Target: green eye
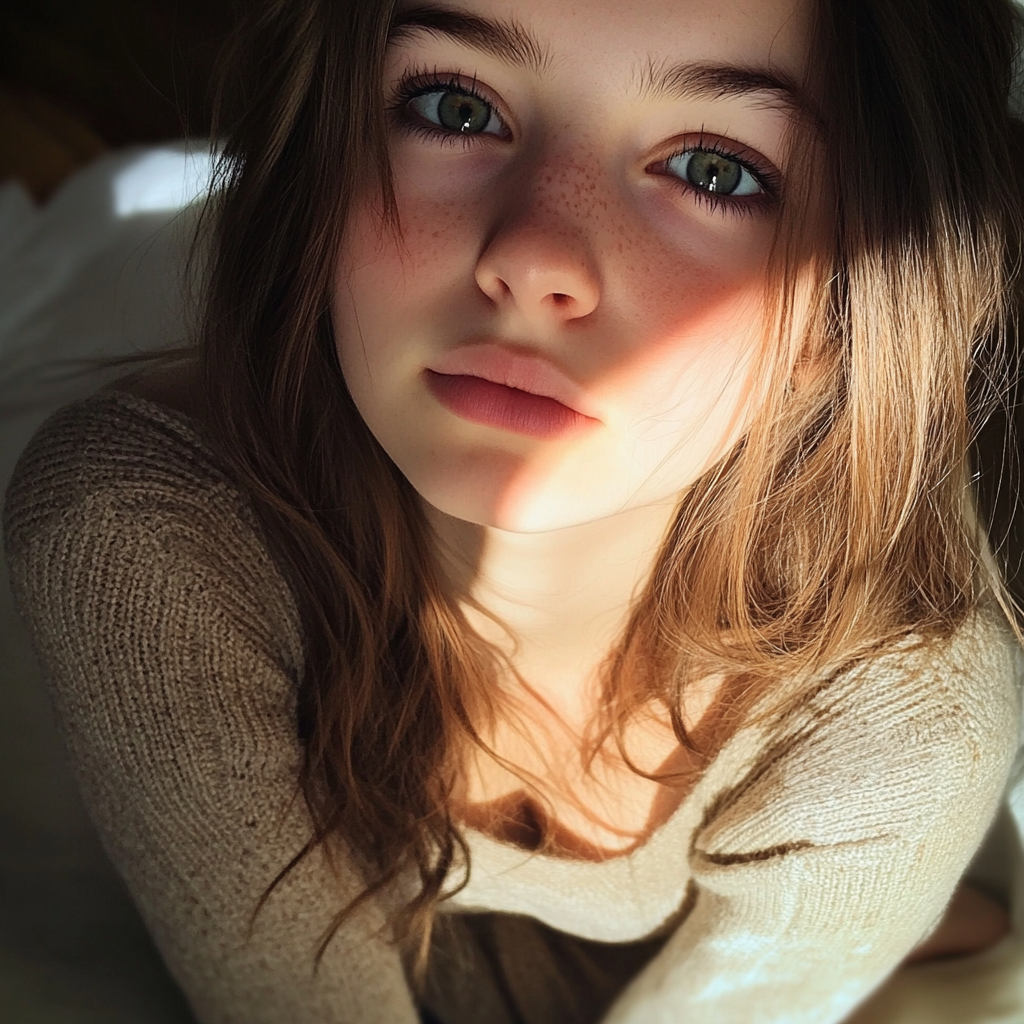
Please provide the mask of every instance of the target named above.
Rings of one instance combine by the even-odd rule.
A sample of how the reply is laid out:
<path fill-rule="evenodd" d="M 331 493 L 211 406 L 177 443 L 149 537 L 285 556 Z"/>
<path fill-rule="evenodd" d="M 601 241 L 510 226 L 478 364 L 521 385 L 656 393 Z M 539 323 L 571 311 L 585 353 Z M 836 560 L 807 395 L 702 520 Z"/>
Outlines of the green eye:
<path fill-rule="evenodd" d="M 461 134 L 502 134 L 503 126 L 491 105 L 482 99 L 470 93 L 448 89 L 435 89 L 412 98 L 408 105 L 424 119 L 448 131 Z"/>
<path fill-rule="evenodd" d="M 665 166 L 667 170 L 687 182 L 697 190 L 718 195 L 739 196 L 751 196 L 761 194 L 764 190 L 753 175 L 741 162 L 714 151 L 703 149 L 691 149 L 669 159 Z"/>
<path fill-rule="evenodd" d="M 456 131 L 476 133 L 485 129 L 491 117 L 491 110 L 487 104 L 474 97 L 463 94 L 448 92 L 439 100 L 437 107 L 438 118 L 442 126 Z"/>

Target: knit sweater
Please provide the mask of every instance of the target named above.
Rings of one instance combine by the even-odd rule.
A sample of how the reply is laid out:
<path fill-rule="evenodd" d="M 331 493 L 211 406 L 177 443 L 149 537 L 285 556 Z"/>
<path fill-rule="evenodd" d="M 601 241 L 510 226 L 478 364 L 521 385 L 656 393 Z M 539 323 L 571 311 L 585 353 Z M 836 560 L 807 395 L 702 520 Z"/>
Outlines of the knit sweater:
<path fill-rule="evenodd" d="M 288 875 L 252 922 L 259 895 L 310 836 L 309 819 L 294 791 L 301 752 L 296 726 L 296 687 L 302 671 L 303 637 L 292 596 L 267 549 L 253 512 L 191 421 L 176 411 L 115 391 L 69 406 L 47 422 L 23 455 L 7 494 L 4 530 L 14 592 L 52 686 L 57 715 L 90 812 L 174 976 L 203 1024 L 415 1024 L 417 1014 L 400 955 L 380 928 L 399 891 L 348 918 L 313 974 L 312 953 L 335 913 L 364 884 L 354 862 L 313 854 Z M 664 933 L 668 940 L 623 990 L 603 1018 L 604 1024 L 826 1024 L 843 1020 L 934 927 L 998 806 L 1017 746 L 1020 710 L 1015 641 L 999 615 L 984 610 L 943 643 L 908 644 L 822 683 L 793 715 L 741 729 L 720 751 L 670 820 L 632 853 L 597 862 L 530 852 L 468 829 L 471 880 L 444 913 L 487 911 L 526 915 L 571 935 L 613 944 Z M 472 1015 L 446 1024 L 491 1024 Z"/>

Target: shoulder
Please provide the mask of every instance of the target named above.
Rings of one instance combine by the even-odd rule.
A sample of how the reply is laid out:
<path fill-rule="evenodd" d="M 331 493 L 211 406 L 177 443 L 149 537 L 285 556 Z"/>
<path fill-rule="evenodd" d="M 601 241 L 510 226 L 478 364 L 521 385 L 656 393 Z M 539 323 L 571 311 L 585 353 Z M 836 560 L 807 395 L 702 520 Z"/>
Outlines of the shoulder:
<path fill-rule="evenodd" d="M 913 636 L 887 653 L 867 659 L 831 681 L 810 700 L 806 711 L 821 733 L 819 744 L 847 771 L 860 762 L 928 778 L 931 792 L 967 785 L 1003 786 L 1018 745 L 1021 713 L 1021 650 L 1012 630 L 994 601 L 984 600 L 950 636 L 924 641 Z M 909 763 L 918 767 L 910 773 Z"/>
<path fill-rule="evenodd" d="M 20 458 L 4 501 L 4 537 L 15 597 L 38 640 L 58 625 L 49 621 L 60 607 L 71 620 L 61 626 L 84 628 L 86 611 L 92 626 L 97 616 L 129 633 L 153 628 L 152 616 L 179 617 L 205 609 L 209 616 L 230 617 L 276 648 L 276 655 L 295 665 L 300 657 L 296 616 L 290 592 L 269 551 L 251 507 L 189 417 L 179 411 L 127 393 L 106 391 L 61 409 L 42 425 Z"/>
<path fill-rule="evenodd" d="M 868 729 L 880 721 L 886 722 L 886 734 L 914 748 L 941 742 L 961 747 L 972 764 L 980 766 L 987 755 L 1013 756 L 1019 736 L 1021 685 L 1021 648 L 1003 613 L 992 600 L 984 600 L 950 637 L 923 642 L 913 638 L 881 657 L 865 661 L 836 681 L 834 694 L 824 693 L 815 706 L 831 706 L 845 710 L 845 717 Z"/>
<path fill-rule="evenodd" d="M 189 417 L 174 409 L 124 392 L 102 392 L 58 410 L 40 427 L 18 461 L 5 500 L 5 534 L 15 542 L 56 516 L 65 517 L 69 509 L 91 502 L 106 502 L 116 497 L 127 501 L 134 497 L 155 502 L 162 498 L 168 509 L 196 506 L 209 512 L 222 507 L 245 517 L 244 503 Z"/>
<path fill-rule="evenodd" d="M 949 829 L 942 841 L 958 846 L 969 855 L 980 840 L 1003 795 L 1019 742 L 1021 719 L 1021 651 L 1013 633 L 998 609 L 984 603 L 950 637 L 924 642 L 911 638 L 889 651 L 820 682 L 788 715 L 767 724 L 759 755 L 749 762 L 749 771 L 720 794 L 704 840 L 712 848 L 783 843 L 797 839 L 812 845 L 830 845 L 890 836 L 913 842 Z"/>

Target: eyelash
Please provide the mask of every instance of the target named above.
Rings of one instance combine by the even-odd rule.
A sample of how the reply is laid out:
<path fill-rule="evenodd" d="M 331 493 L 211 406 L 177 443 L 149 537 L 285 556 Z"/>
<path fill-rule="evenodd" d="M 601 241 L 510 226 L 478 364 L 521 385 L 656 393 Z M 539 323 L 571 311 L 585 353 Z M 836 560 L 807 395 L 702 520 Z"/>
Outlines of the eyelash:
<path fill-rule="evenodd" d="M 386 111 L 394 126 L 404 134 L 427 139 L 443 146 L 461 145 L 466 150 L 477 143 L 482 133 L 462 134 L 433 125 L 410 111 L 409 103 L 420 96 L 440 91 L 453 91 L 469 96 L 489 106 L 507 132 L 508 128 L 495 103 L 478 89 L 476 78 L 467 79 L 460 73 L 414 69 L 404 74 L 395 87 Z M 665 171 L 663 175 L 710 212 L 734 213 L 747 216 L 776 209 L 780 202 L 782 187 L 781 175 L 773 168 L 760 166 L 724 145 L 721 140 L 706 140 L 702 131 L 697 142 L 686 145 L 653 164 L 650 168 L 663 168 L 673 159 L 694 151 L 712 153 L 738 164 L 751 174 L 763 191 L 756 196 L 732 197 L 697 188 L 678 175 Z M 486 132 L 488 138 L 503 138 Z"/>

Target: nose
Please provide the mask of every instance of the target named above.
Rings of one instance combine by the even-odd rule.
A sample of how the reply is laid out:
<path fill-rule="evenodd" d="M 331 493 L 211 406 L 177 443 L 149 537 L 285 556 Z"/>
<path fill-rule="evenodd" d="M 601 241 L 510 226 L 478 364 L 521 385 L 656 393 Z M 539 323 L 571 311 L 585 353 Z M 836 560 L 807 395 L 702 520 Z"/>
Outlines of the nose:
<path fill-rule="evenodd" d="M 600 300 L 599 274 L 583 229 L 550 203 L 539 202 L 526 209 L 520 208 L 510 212 L 491 236 L 477 262 L 475 277 L 479 288 L 500 309 L 515 311 L 526 318 L 552 326 L 585 317 L 596 309 Z"/>

